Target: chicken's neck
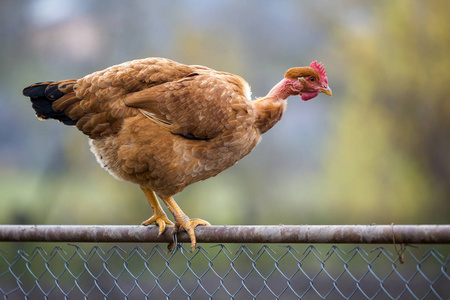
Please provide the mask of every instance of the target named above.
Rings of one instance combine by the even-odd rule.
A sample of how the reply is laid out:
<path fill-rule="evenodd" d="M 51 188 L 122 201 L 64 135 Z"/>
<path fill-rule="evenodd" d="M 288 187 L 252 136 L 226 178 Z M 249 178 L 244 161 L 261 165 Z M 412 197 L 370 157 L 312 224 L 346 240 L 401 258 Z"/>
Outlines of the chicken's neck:
<path fill-rule="evenodd" d="M 283 79 L 271 90 L 267 96 L 253 101 L 253 105 L 255 109 L 256 115 L 255 126 L 259 129 L 261 133 L 264 133 L 273 127 L 282 117 L 287 105 L 287 101 L 286 100 L 290 95 L 294 95 L 291 88 L 288 86 L 289 82 L 285 79 Z"/>

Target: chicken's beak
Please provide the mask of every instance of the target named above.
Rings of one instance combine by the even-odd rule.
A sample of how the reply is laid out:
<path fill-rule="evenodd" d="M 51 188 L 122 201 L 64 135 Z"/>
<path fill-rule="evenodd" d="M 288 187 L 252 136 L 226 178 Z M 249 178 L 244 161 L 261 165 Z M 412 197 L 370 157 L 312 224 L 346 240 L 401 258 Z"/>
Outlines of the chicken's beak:
<path fill-rule="evenodd" d="M 329 96 L 332 96 L 332 90 L 328 87 L 330 86 L 325 86 L 327 87 L 319 90 L 319 91 Z"/>

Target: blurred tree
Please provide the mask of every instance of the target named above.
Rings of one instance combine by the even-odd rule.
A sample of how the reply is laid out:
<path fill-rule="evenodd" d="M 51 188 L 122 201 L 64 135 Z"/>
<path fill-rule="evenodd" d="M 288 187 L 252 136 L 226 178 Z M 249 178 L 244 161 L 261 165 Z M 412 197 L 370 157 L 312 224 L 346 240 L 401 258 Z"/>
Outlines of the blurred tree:
<path fill-rule="evenodd" d="M 359 9 L 367 9 L 366 19 L 359 19 L 359 26 L 353 25 L 353 34 L 339 30 L 335 32 L 342 46 L 341 53 L 348 69 L 348 91 L 338 113 L 339 121 L 335 137 L 330 142 L 325 163 L 328 167 L 329 177 L 325 198 L 329 199 L 331 207 L 345 205 L 346 209 L 334 210 L 362 222 L 433 222 L 440 223 L 450 221 L 450 184 L 450 104 L 448 100 L 450 73 L 450 24 L 448 20 L 449 0 L 435 1 L 376 1 L 370 7 L 360 5 Z"/>

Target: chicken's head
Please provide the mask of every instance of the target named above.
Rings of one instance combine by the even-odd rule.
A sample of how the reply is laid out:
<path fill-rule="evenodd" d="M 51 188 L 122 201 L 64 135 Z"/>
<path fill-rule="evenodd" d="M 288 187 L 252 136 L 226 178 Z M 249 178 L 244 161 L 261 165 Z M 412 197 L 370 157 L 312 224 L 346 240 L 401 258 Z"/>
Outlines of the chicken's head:
<path fill-rule="evenodd" d="M 331 96 L 332 92 L 328 85 L 328 81 L 326 75 L 325 69 L 322 63 L 317 63 L 317 61 L 313 61 L 309 67 L 297 67 L 289 69 L 285 74 L 285 78 L 290 81 L 293 92 L 301 96 L 302 100 L 306 101 L 311 99 L 317 96 L 321 92 Z"/>

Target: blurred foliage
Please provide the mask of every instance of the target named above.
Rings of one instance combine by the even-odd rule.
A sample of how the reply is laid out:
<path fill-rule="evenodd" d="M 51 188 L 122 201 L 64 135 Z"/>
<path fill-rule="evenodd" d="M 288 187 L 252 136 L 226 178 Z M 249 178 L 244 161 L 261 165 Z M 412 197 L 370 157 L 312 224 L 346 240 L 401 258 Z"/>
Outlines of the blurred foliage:
<path fill-rule="evenodd" d="M 321 96 L 307 103 L 291 97 L 284 119 L 267 133 L 258 147 L 246 158 L 218 176 L 189 187 L 175 199 L 189 216 L 203 218 L 214 224 L 222 224 L 441 223 L 449 223 L 450 175 L 450 105 L 447 99 L 450 64 L 450 23 L 447 19 L 450 1 L 379 1 L 372 3 L 357 0 L 300 2 L 288 1 L 212 1 L 200 0 L 172 3 L 160 1 L 65 1 L 63 5 L 55 0 L 17 1 L 2 1 L 0 13 L 1 38 L 0 83 L 0 219 L 2 223 L 85 224 L 137 224 L 150 216 L 150 208 L 139 188 L 129 183 L 119 182 L 98 167 L 83 134 L 53 121 L 41 122 L 36 119 L 28 101 L 21 94 L 22 88 L 33 82 L 77 78 L 123 61 L 150 56 L 163 56 L 188 64 L 199 64 L 241 75 L 251 84 L 254 97 L 264 96 L 289 67 L 308 64 L 315 59 L 324 62 L 333 94 L 332 98 Z"/>
<path fill-rule="evenodd" d="M 446 1 L 401 1 L 393 2 L 382 1 L 370 6 L 371 16 L 363 22 L 371 24 L 361 33 L 354 36 L 337 31 L 342 48 L 341 59 L 345 61 L 348 69 L 348 84 L 345 100 L 339 108 L 339 121 L 336 128 L 336 133 L 329 141 L 328 150 L 324 156 L 324 163 L 327 167 L 327 192 L 324 196 L 340 213 L 362 222 L 399 222 L 420 223 L 425 222 L 444 223 L 449 221 L 450 179 L 450 106 L 448 98 L 450 75 L 450 23 L 447 16 L 450 2 Z M 347 211 L 338 210 L 344 203 L 353 209 Z"/>

